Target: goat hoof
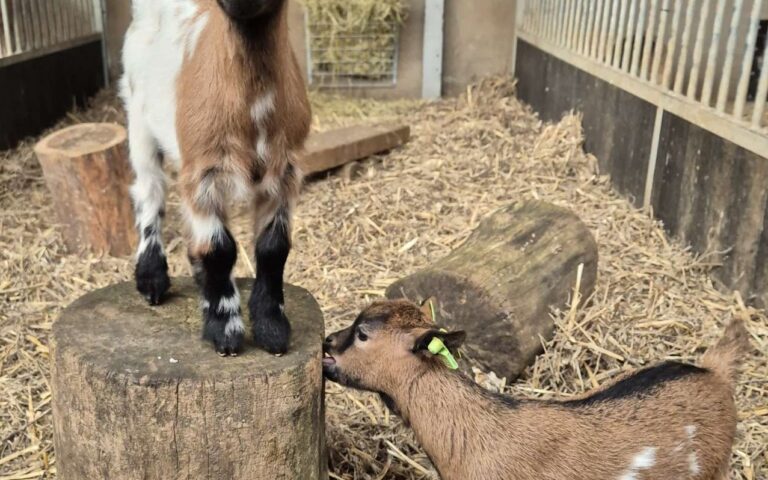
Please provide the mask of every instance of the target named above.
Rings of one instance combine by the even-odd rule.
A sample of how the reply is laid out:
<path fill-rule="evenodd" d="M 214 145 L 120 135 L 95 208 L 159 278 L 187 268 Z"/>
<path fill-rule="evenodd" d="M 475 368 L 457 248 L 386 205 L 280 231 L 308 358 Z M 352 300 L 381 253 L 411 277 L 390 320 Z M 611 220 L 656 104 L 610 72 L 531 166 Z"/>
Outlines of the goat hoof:
<path fill-rule="evenodd" d="M 147 301 L 150 305 L 155 306 L 160 304 L 165 294 L 170 289 L 170 279 L 167 272 L 168 267 L 165 257 L 153 258 L 143 255 L 139 260 L 136 266 L 135 273 L 135 280 L 137 289 Z"/>
<path fill-rule="evenodd" d="M 205 316 L 204 321 L 203 338 L 213 343 L 216 352 L 220 357 L 231 356 L 236 356 L 242 349 L 244 341 L 244 331 L 242 327 L 242 321 L 239 316 L 228 317 L 208 312 Z"/>
<path fill-rule="evenodd" d="M 251 311 L 251 317 L 253 324 L 253 330 L 254 342 L 257 347 L 264 350 L 273 355 L 284 355 L 288 350 L 291 331 L 290 323 L 280 309 L 275 309 L 272 315 L 259 312 Z"/>

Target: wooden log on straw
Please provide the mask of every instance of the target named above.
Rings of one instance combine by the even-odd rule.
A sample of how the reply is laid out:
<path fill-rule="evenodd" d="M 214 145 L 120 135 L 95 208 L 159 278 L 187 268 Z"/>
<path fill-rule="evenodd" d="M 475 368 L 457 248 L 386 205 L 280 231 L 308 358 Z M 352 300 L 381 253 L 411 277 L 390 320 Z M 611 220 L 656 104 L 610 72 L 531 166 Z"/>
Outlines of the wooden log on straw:
<path fill-rule="evenodd" d="M 35 147 L 35 152 L 42 167 L 46 183 L 51 193 L 57 223 L 61 224 L 61 232 L 68 249 L 74 253 L 85 249 L 117 256 L 127 255 L 133 251 L 136 241 L 133 213 L 128 189 L 132 178 L 126 142 L 127 135 L 124 127 L 114 124 L 99 123 L 76 125 L 56 132 L 42 139 Z"/>
<path fill-rule="evenodd" d="M 405 297 L 417 301 L 436 296 L 436 314 L 439 322 L 453 329 L 464 329 L 468 334 L 466 349 L 468 355 L 483 366 L 511 379 L 516 378 L 542 349 L 541 341 L 552 338 L 554 326 L 550 313 L 552 308 L 570 308 L 577 285 L 580 299 L 591 295 L 596 280 L 598 255 L 596 243 L 590 231 L 572 211 L 543 202 L 535 201 L 512 204 L 488 216 L 462 245 L 446 257 L 426 268 L 394 283 L 386 290 L 389 298 Z"/>

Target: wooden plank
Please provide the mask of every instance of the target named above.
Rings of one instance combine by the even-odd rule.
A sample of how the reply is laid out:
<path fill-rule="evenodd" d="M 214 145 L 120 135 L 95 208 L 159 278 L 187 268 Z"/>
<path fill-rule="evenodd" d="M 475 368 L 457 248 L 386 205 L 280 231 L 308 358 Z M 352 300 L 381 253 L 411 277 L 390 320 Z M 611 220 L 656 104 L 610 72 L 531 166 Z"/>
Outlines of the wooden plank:
<path fill-rule="evenodd" d="M 299 160 L 299 164 L 303 172 L 307 175 L 324 171 L 341 166 L 349 162 L 362 159 L 377 153 L 387 151 L 402 145 L 410 139 L 410 127 L 402 125 L 357 125 L 330 131 L 311 134 L 306 143 L 306 152 Z"/>

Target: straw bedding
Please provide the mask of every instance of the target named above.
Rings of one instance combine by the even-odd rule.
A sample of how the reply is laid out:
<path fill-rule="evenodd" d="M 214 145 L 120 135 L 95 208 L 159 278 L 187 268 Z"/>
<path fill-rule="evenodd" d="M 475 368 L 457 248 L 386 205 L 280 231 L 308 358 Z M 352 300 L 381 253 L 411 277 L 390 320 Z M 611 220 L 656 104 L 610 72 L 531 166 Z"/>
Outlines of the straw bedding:
<path fill-rule="evenodd" d="M 768 371 L 764 354 L 768 341 L 768 323 L 764 312 L 745 306 L 738 295 L 717 292 L 706 273 L 715 266 L 707 255 L 695 257 L 682 246 L 666 238 L 660 225 L 610 190 L 609 180 L 598 173 L 595 158 L 583 153 L 579 116 L 569 114 L 556 124 L 544 124 L 513 96 L 514 83 L 497 77 L 474 85 L 463 97 L 426 104 L 410 102 L 385 103 L 314 96 L 317 129 L 372 119 L 403 120 L 412 124 L 415 138 L 404 148 L 308 182 L 295 217 L 294 251 L 289 260 L 288 279 L 313 291 L 323 308 L 328 332 L 349 323 L 360 308 L 381 294 L 390 282 L 440 258 L 461 243 L 484 215 L 515 199 L 541 199 L 575 209 L 594 233 L 600 248 L 599 278 L 594 296 L 553 315 L 558 328 L 555 338 L 545 344 L 545 351 L 518 381 L 511 384 L 489 372 L 477 372 L 476 379 L 486 387 L 526 396 L 572 395 L 608 380 L 623 370 L 666 358 L 693 360 L 718 337 L 723 324 L 735 315 L 746 319 L 755 347 L 744 368 L 737 391 L 740 420 L 732 467 L 733 479 L 768 479 Z M 0 417 L 0 480 L 55 477 L 55 458 L 52 447 L 48 345 L 51 326 L 62 307 L 89 290 L 131 277 L 131 259 L 67 253 L 51 219 L 51 202 L 29 142 L 0 155 Z M 433 469 L 407 429 L 374 396 L 327 385 L 327 424 L 333 479 L 436 479 Z M 172 274 L 188 275 L 178 211 L 178 197 L 171 193 L 166 237 Z M 125 120 L 112 94 L 104 93 L 91 110 L 74 114 L 64 122 Z M 237 268 L 239 275 L 251 275 L 251 265 L 243 259 L 250 241 L 247 211 L 239 206 L 232 218 L 233 231 L 244 247 Z"/>

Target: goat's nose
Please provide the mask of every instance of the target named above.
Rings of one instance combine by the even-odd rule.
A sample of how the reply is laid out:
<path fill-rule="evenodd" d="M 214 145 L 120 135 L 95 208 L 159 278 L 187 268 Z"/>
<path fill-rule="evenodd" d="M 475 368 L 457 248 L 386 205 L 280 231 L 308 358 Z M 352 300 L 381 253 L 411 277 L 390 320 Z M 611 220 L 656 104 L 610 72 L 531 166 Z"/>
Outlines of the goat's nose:
<path fill-rule="evenodd" d="M 324 341 L 323 346 L 324 351 L 327 351 L 334 346 L 335 340 L 335 335 L 331 334 L 331 335 L 327 336 Z"/>

